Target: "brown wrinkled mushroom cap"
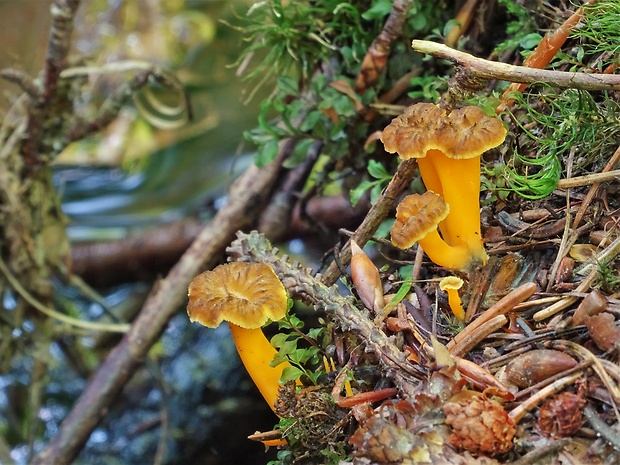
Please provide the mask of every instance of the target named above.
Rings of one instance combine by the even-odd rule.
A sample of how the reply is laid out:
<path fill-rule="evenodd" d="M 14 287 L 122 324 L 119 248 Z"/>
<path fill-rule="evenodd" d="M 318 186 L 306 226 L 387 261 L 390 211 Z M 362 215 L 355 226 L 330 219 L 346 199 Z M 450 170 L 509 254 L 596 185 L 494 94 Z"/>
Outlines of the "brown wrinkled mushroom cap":
<path fill-rule="evenodd" d="M 207 327 L 215 328 L 224 320 L 244 328 L 252 329 L 261 327 L 270 320 L 275 321 L 279 320 L 285 316 L 287 307 L 287 295 L 284 287 L 271 267 L 263 263 L 233 262 L 221 265 L 210 271 L 206 271 L 194 278 L 189 287 L 188 292 L 189 302 L 186 308 L 191 322 L 197 321 Z"/>
<path fill-rule="evenodd" d="M 449 207 L 440 196 L 431 191 L 427 191 L 423 194 L 413 194 L 404 198 L 397 207 L 396 214 L 396 220 L 391 230 L 391 240 L 394 245 L 402 249 L 406 249 L 410 247 L 415 243 L 437 228 L 439 223 L 449 214 Z"/>
<path fill-rule="evenodd" d="M 442 151 L 448 157 L 459 159 L 473 158 L 492 148 L 499 146 L 505 140 L 506 130 L 500 120 L 494 117 L 488 116 L 477 106 L 467 106 L 448 113 L 431 103 L 418 103 L 407 108 L 404 113 L 397 117 L 385 128 L 381 139 L 387 152 L 392 153 L 397 152 L 402 159 L 419 158 L 425 157 L 428 151 L 433 149 Z"/>

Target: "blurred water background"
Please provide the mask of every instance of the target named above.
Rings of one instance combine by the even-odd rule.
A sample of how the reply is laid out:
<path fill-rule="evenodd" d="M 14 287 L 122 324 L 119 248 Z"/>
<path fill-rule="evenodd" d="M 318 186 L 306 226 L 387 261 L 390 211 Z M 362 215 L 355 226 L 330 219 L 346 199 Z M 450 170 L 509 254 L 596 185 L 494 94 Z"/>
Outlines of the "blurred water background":
<path fill-rule="evenodd" d="M 234 22 L 245 14 L 250 2 L 217 0 L 90 0 L 82 2 L 76 27 L 73 53 L 89 65 L 101 65 L 119 60 L 136 59 L 152 62 L 175 73 L 189 94 L 194 119 L 177 130 L 155 129 L 131 105 L 124 109 L 117 122 L 100 135 L 70 147 L 54 164 L 54 179 L 63 199 L 63 208 L 70 221 L 68 230 L 72 242 L 120 239 L 133 232 L 188 218 L 207 220 L 222 202 L 231 180 L 251 162 L 251 147 L 242 144 L 242 131 L 254 127 L 260 95 L 244 105 L 251 83 L 241 81 L 232 66 L 242 46 L 240 33 L 220 21 Z M 182 307 L 158 344 L 153 348 L 145 365 L 139 369 L 75 463 L 84 465 L 145 464 L 264 464 L 274 455 L 259 444 L 252 443 L 244 438 L 258 429 L 271 429 L 276 420 L 243 371 L 226 328 L 210 330 L 190 324 Z M 119 340 L 113 336 L 80 337 L 69 333 L 49 346 L 50 367 L 43 386 L 31 385 L 31 359 L 15 357 L 7 371 L 0 374 L 0 433 L 4 440 L 4 458 L 22 465 L 56 433 L 60 424 L 108 349 Z M 0 0 L 0 68 L 14 67 L 35 75 L 42 69 L 48 36 L 50 0 Z M 152 283 L 132 280 L 97 290 L 104 299 L 99 302 L 85 297 L 83 292 L 61 282 L 55 283 L 59 305 L 87 319 L 96 319 L 106 312 L 124 316 L 138 310 Z M 92 84 L 92 94 L 84 94 L 84 105 L 95 105 L 103 96 L 128 77 L 121 75 Z M 44 390 L 36 424 L 27 421 L 34 388 Z M 0 80 L 4 110 L 19 90 Z M 14 337 L 36 342 L 26 323 Z M 11 307 L 11 295 L 5 295 L 5 307 Z"/>

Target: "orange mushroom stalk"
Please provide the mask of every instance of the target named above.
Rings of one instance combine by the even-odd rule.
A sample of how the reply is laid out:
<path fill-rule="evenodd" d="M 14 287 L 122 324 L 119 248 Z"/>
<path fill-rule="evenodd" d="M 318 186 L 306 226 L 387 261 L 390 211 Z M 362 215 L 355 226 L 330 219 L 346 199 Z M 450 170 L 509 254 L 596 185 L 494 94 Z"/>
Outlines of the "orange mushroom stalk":
<path fill-rule="evenodd" d="M 442 239 L 437 230 L 438 224 L 448 216 L 450 208 L 440 196 L 428 190 L 423 194 L 413 194 L 404 198 L 397 207 L 396 214 L 396 220 L 391 230 L 391 240 L 394 245 L 402 249 L 410 248 L 417 241 L 424 251 L 433 262 L 450 269 L 467 270 L 475 259 L 471 254 L 469 249 L 463 245 L 450 245 Z"/>
<path fill-rule="evenodd" d="M 441 196 L 450 207 L 450 213 L 440 225 L 444 240 L 451 246 L 465 246 L 470 252 L 471 257 L 482 263 L 486 262 L 487 257 L 482 241 L 480 229 L 480 154 L 501 144 L 506 137 L 506 130 L 501 122 L 497 118 L 486 116 L 480 108 L 473 106 L 467 106 L 448 113 L 444 110 L 431 103 L 419 103 L 407 108 L 404 113 L 393 120 L 383 131 L 382 140 L 388 153 L 398 153 L 402 159 L 417 158 L 422 179 L 427 188 Z"/>
<path fill-rule="evenodd" d="M 261 327 L 270 321 L 275 321 L 284 317 L 287 309 L 287 295 L 284 287 L 270 266 L 263 263 L 253 263 L 233 262 L 216 267 L 197 276 L 189 286 L 187 311 L 190 319 L 210 328 L 216 328 L 223 320 L 228 322 L 238 353 L 248 373 L 268 404 L 275 412 L 275 403 L 278 393 L 279 382 L 283 369 L 291 365 L 285 362 L 273 368 L 270 364 L 277 352 L 262 332 Z"/>
<path fill-rule="evenodd" d="M 465 318 L 465 314 L 458 291 L 462 287 L 464 283 L 461 278 L 454 276 L 449 276 L 442 279 L 439 284 L 441 290 L 447 292 L 448 296 L 448 302 L 451 310 L 456 317 L 461 322 L 463 322 Z"/>

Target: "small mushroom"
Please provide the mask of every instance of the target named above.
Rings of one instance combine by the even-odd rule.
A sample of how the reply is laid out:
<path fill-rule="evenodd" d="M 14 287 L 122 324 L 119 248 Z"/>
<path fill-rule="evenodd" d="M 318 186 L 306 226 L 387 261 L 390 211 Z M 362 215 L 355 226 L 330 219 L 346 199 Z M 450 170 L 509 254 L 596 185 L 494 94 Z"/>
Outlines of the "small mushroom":
<path fill-rule="evenodd" d="M 402 249 L 406 249 L 418 242 L 430 259 L 435 263 L 446 268 L 460 270 L 467 269 L 473 258 L 466 246 L 451 246 L 442 239 L 437 230 L 438 225 L 448 214 L 450 210 L 445 201 L 438 195 L 428 190 L 423 194 L 413 194 L 404 198 L 397 207 L 396 214 L 396 220 L 391 230 L 391 240 L 394 245 Z"/>
<path fill-rule="evenodd" d="M 480 154 L 501 144 L 506 137 L 506 130 L 501 122 L 497 118 L 486 116 L 480 108 L 473 106 L 467 106 L 448 113 L 431 103 L 419 103 L 407 108 L 403 114 L 395 118 L 383 131 L 382 139 L 386 151 L 390 153 L 397 152 L 402 159 L 417 158 L 422 179 L 428 189 L 440 195 L 450 207 L 451 212 L 439 227 L 446 242 L 452 246 L 465 244 L 477 260 L 484 263 L 487 257 L 483 244 L 480 229 Z"/>
<path fill-rule="evenodd" d="M 251 378 L 269 405 L 273 410 L 277 398 L 279 379 L 284 368 L 291 365 L 285 362 L 273 368 L 270 364 L 277 352 L 262 332 L 261 327 L 270 321 L 275 321 L 284 317 L 287 309 L 287 295 L 284 287 L 271 267 L 263 263 L 255 263 L 234 262 L 219 266 L 194 278 L 189 287 L 188 293 L 189 301 L 187 309 L 190 320 L 215 329 L 223 320 L 228 322 L 239 355 Z"/>
<path fill-rule="evenodd" d="M 447 276 L 442 279 L 439 284 L 441 290 L 447 292 L 449 306 L 453 313 L 460 322 L 463 322 L 465 318 L 465 313 L 463 309 L 461 300 L 458 291 L 462 287 L 464 283 L 461 278 L 454 276 Z"/>

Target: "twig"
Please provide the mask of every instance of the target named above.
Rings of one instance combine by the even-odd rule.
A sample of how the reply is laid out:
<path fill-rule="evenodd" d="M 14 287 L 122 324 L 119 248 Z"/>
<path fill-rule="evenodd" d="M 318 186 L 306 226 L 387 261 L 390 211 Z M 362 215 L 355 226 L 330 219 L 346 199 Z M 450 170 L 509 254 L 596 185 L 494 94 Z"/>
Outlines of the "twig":
<path fill-rule="evenodd" d="M 408 187 L 414 175 L 417 164 L 414 158 L 401 162 L 394 176 L 377 201 L 376 205 L 373 205 L 361 224 L 355 232 L 352 238 L 361 248 L 370 239 L 385 218 L 394 207 L 398 197 L 403 190 Z M 323 275 L 321 279 L 324 284 L 329 285 L 334 284 L 341 273 L 335 260 L 330 265 Z M 351 260 L 350 239 L 340 252 L 338 259 L 345 267 Z"/>
<path fill-rule="evenodd" d="M 232 187 L 226 207 L 222 208 L 205 228 L 166 277 L 155 286 L 130 330 L 101 365 L 61 426 L 57 434 L 33 461 L 30 465 L 45 465 L 53 463 L 70 463 L 80 450 L 110 405 L 123 388 L 152 346 L 158 340 L 171 317 L 176 314 L 186 298 L 186 290 L 191 279 L 203 269 L 212 266 L 238 230 L 250 225 L 260 210 L 259 206 L 277 178 L 282 162 L 293 145 L 289 142 L 283 145 L 276 160 L 260 169 L 252 165 Z"/>
<path fill-rule="evenodd" d="M 612 171 L 606 171 L 575 177 L 559 180 L 557 187 L 561 189 L 591 185 L 592 184 L 599 184 L 605 182 L 614 180 L 620 176 L 620 170 L 614 170 Z"/>
<path fill-rule="evenodd" d="M 36 84 L 31 77 L 24 72 L 20 70 L 14 69 L 4 69 L 0 71 L 0 77 L 19 86 L 31 99 L 38 99 L 40 96 L 40 89 Z"/>
<path fill-rule="evenodd" d="M 497 217 L 500 224 L 504 227 L 511 233 L 533 239 L 543 239 L 560 234 L 565 228 L 566 218 L 560 219 L 548 225 L 542 226 L 525 222 L 510 214 L 503 210 L 498 213 Z"/>
<path fill-rule="evenodd" d="M 598 414 L 588 405 L 584 409 L 583 413 L 586 418 L 590 424 L 597 432 L 600 436 L 611 444 L 616 450 L 620 450 L 620 437 L 616 431 L 599 418 Z"/>
<path fill-rule="evenodd" d="M 43 82 L 43 98 L 48 102 L 55 96 L 60 74 L 67 66 L 67 58 L 71 43 L 71 35 L 73 31 L 73 22 L 80 0 L 56 0 L 51 7 L 52 25 L 46 59 L 46 65 Z"/>
<path fill-rule="evenodd" d="M 569 438 L 563 438 L 541 446 L 537 446 L 532 450 L 518 459 L 518 460 L 512 463 L 512 465 L 532 465 L 538 463 L 540 459 L 565 447 L 569 442 Z"/>
<path fill-rule="evenodd" d="M 110 324 L 86 321 L 77 319 L 64 314 L 46 306 L 38 300 L 30 293 L 26 289 L 10 271 L 2 258 L 0 258 L 0 270 L 15 291 L 27 302 L 34 308 L 53 319 L 72 326 L 90 330 L 126 333 L 131 326 L 127 324 Z"/>
<path fill-rule="evenodd" d="M 566 386 L 575 382 L 581 377 L 583 373 L 573 373 L 575 374 L 568 375 L 554 382 L 542 389 L 526 400 L 521 402 L 518 406 L 509 413 L 509 415 L 515 423 L 518 423 L 526 413 L 537 405 L 543 400 L 549 396 L 561 391 Z"/>
<path fill-rule="evenodd" d="M 151 74 L 151 71 L 142 71 L 128 82 L 124 84 L 110 96 L 106 100 L 102 105 L 97 116 L 92 121 L 79 121 L 67 129 L 66 134 L 59 147 L 64 147 L 75 141 L 80 140 L 100 130 L 105 127 L 115 119 L 124 105 L 135 93 L 139 89 L 146 85 Z"/>
<path fill-rule="evenodd" d="M 468 353 L 486 337 L 490 334 L 498 330 L 508 322 L 507 316 L 501 314 L 492 318 L 483 324 L 476 327 L 473 331 L 469 332 L 467 336 L 450 348 L 450 354 L 460 357 L 464 357 Z"/>
<path fill-rule="evenodd" d="M 568 296 L 544 309 L 537 312 L 533 315 L 534 321 L 541 321 L 552 316 L 576 302 L 579 297 Z M 598 270 L 594 268 L 586 278 L 582 280 L 575 290 L 577 292 L 586 292 L 594 281 L 598 274 Z"/>
<path fill-rule="evenodd" d="M 467 340 L 473 332 L 499 315 L 503 315 L 513 310 L 514 306 L 526 300 L 536 292 L 536 284 L 532 283 L 526 283 L 513 290 L 488 309 L 477 318 L 470 323 L 447 344 L 448 349 L 451 351 L 458 347 L 463 343 L 462 341 Z"/>
<path fill-rule="evenodd" d="M 43 76 L 43 83 L 39 98 L 33 100 L 28 117 L 27 136 L 22 145 L 22 154 L 29 169 L 33 168 L 41 163 L 41 154 L 47 152 L 46 147 L 41 147 L 43 129 L 51 111 L 55 111 L 68 105 L 66 92 L 58 92 L 60 74 L 67 65 L 67 58 L 70 48 L 74 17 L 81 0 L 56 0 L 51 6 L 52 21 L 46 59 L 46 64 Z"/>
<path fill-rule="evenodd" d="M 544 82 L 559 87 L 567 87 L 588 90 L 620 90 L 620 75 L 594 74 L 545 70 L 512 65 L 491 61 L 476 57 L 467 53 L 452 49 L 442 44 L 421 40 L 412 40 L 412 46 L 414 50 L 439 57 L 459 64 L 464 67 L 475 77 L 485 79 L 496 79 L 513 82 L 526 83 Z"/>
<path fill-rule="evenodd" d="M 362 94 L 373 85 L 386 66 L 393 42 L 401 35 L 403 27 L 407 18 L 407 14 L 409 10 L 413 5 L 413 0 L 397 0 L 393 3 L 391 11 L 382 30 L 379 34 L 373 41 L 363 59 L 355 84 L 355 89 L 357 93 Z"/>
<path fill-rule="evenodd" d="M 599 188 L 602 181 L 599 180 L 593 184 L 586 195 L 575 217 L 572 227 L 575 229 L 579 226 L 591 202 L 595 196 Z M 611 158 L 601 172 L 610 172 L 620 160 L 620 146 L 618 146 Z"/>

